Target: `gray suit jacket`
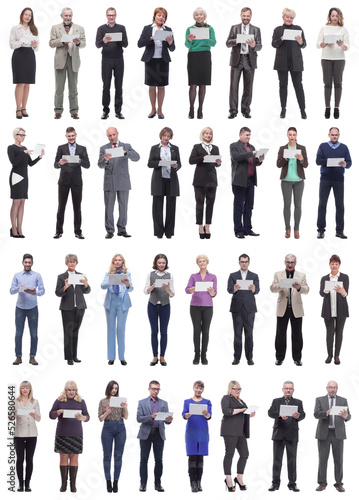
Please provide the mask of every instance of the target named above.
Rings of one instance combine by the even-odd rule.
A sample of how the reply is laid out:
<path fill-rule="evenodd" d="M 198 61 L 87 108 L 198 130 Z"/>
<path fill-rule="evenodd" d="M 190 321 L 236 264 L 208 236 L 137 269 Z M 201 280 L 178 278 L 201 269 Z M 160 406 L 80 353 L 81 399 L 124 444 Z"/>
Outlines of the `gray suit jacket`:
<path fill-rule="evenodd" d="M 232 26 L 226 42 L 227 47 L 232 47 L 230 59 L 230 67 L 236 67 L 239 63 L 240 58 L 241 44 L 236 43 L 237 34 L 241 34 L 241 29 L 242 23 Z M 261 41 L 261 34 L 260 29 L 250 24 L 248 26 L 249 30 L 249 34 L 253 34 L 256 44 L 254 48 L 249 46 L 249 52 L 248 54 L 250 63 L 253 70 L 257 68 L 257 52 L 261 50 L 262 46 Z"/>
<path fill-rule="evenodd" d="M 248 159 L 253 157 L 254 167 L 254 184 L 257 185 L 257 178 L 256 167 L 262 164 L 261 163 L 258 158 L 253 155 L 255 148 L 253 145 L 249 144 L 248 145 L 251 151 L 247 152 L 244 144 L 239 140 L 238 141 L 230 145 L 230 151 L 232 171 L 232 185 L 243 187 L 247 187 L 248 171 Z"/>
<path fill-rule="evenodd" d="M 316 433 L 316 439 L 321 440 L 326 440 L 328 436 L 329 430 L 329 417 L 326 412 L 329 410 L 329 404 L 328 395 L 325 396 L 316 398 L 315 406 L 314 411 L 314 417 L 318 419 L 318 423 Z M 340 416 L 334 416 L 335 433 L 336 439 L 346 439 L 345 422 L 351 420 L 351 415 L 348 407 L 348 415 L 347 419 L 344 419 Z M 336 405 L 339 406 L 348 406 L 348 404 L 347 399 L 336 395 Z"/>
<path fill-rule="evenodd" d="M 140 158 L 139 154 L 134 150 L 132 149 L 131 144 L 119 142 L 118 146 L 123 148 L 126 153 L 124 157 L 111 158 L 107 164 L 104 159 L 105 151 L 113 146 L 110 142 L 100 148 L 100 153 L 98 162 L 98 166 L 105 169 L 104 176 L 104 191 L 127 191 L 131 189 L 130 176 L 128 166 L 128 159 L 134 161 L 138 161 Z"/>
<path fill-rule="evenodd" d="M 141 424 L 137 438 L 145 440 L 149 437 L 152 427 L 152 423 L 153 423 L 151 406 L 148 397 L 144 399 L 139 401 L 137 411 L 137 421 Z M 165 423 L 169 425 L 169 422 L 159 421 L 159 432 L 162 440 L 165 440 Z M 162 399 L 158 398 L 160 412 L 168 412 L 168 403 Z"/>
<path fill-rule="evenodd" d="M 51 48 L 56 48 L 54 63 L 55 69 L 62 69 L 65 67 L 68 51 L 68 45 L 61 42 L 62 35 L 66 33 L 63 23 L 52 26 L 50 35 L 50 39 L 49 44 Z M 78 37 L 81 41 L 79 47 L 72 43 L 72 68 L 74 72 L 78 72 L 80 67 L 80 58 L 79 49 L 86 47 L 86 41 L 84 29 L 83 27 L 73 23 L 72 28 L 74 34 L 78 34 Z"/>

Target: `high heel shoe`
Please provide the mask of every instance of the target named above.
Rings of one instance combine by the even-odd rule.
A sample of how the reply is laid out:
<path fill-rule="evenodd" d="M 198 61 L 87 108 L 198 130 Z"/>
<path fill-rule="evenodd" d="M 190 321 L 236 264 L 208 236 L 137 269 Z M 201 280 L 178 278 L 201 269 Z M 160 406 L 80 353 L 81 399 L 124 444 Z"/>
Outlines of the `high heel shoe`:
<path fill-rule="evenodd" d="M 21 109 L 17 110 L 16 111 L 16 118 L 18 119 L 22 119 L 23 116 L 22 113 Z"/>
<path fill-rule="evenodd" d="M 247 486 L 245 485 L 241 485 L 236 477 L 234 480 L 235 483 L 237 483 L 240 489 L 240 490 L 244 491 L 242 490 L 247 490 Z"/>
<path fill-rule="evenodd" d="M 203 119 L 203 115 L 202 108 L 198 108 L 197 113 L 197 119 Z"/>
<path fill-rule="evenodd" d="M 18 238 L 21 236 L 18 234 L 15 235 L 12 231 L 12 227 L 10 230 L 10 237 Z"/>
<path fill-rule="evenodd" d="M 155 366 L 158 362 L 159 360 L 157 356 L 156 361 L 157 362 L 152 361 L 150 362 L 150 366 Z"/>
<path fill-rule="evenodd" d="M 124 360 L 120 360 L 121 365 L 126 366 L 127 364 L 128 363 Z"/>
<path fill-rule="evenodd" d="M 236 487 L 234 486 L 228 486 L 226 479 L 224 479 L 225 485 L 226 489 L 227 487 L 228 492 L 235 492 Z"/>
<path fill-rule="evenodd" d="M 22 115 L 22 117 L 27 117 L 29 116 L 27 112 L 26 112 L 26 108 L 24 108 L 20 110 Z M 24 113 L 25 110 L 26 113 Z"/>
<path fill-rule="evenodd" d="M 21 235 L 19 231 L 18 228 L 17 229 L 18 237 L 21 238 L 25 238 L 25 237 L 22 233 Z"/>
<path fill-rule="evenodd" d="M 108 365 L 113 365 L 114 364 L 114 360 L 109 360 L 108 363 Z"/>
<path fill-rule="evenodd" d="M 192 106 L 190 106 L 188 117 L 190 119 L 194 119 L 194 107 Z"/>
<path fill-rule="evenodd" d="M 198 232 L 200 233 L 199 234 L 200 239 L 205 239 L 206 237 L 205 231 L 205 227 L 203 225 L 203 233 Z"/>
<path fill-rule="evenodd" d="M 211 233 L 207 231 L 205 227 L 204 228 L 205 234 L 205 238 L 208 239 L 212 238 L 211 237 Z"/>

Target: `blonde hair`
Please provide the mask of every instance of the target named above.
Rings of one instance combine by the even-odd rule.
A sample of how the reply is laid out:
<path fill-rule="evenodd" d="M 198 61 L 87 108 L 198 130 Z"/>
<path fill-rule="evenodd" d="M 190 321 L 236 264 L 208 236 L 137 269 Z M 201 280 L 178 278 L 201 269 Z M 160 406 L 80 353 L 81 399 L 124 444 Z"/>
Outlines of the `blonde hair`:
<path fill-rule="evenodd" d="M 284 15 L 289 15 L 291 17 L 295 18 L 296 16 L 296 14 L 294 10 L 293 9 L 285 8 L 284 8 L 282 13 L 282 17 L 286 16 Z"/>
<path fill-rule="evenodd" d="M 231 392 L 234 386 L 239 386 L 237 387 L 241 388 L 241 386 L 238 381 L 234 380 L 233 380 L 229 382 L 227 391 L 227 395 L 231 395 Z M 239 400 L 239 397 L 238 398 Z"/>
<path fill-rule="evenodd" d="M 213 139 L 213 132 L 212 128 L 208 127 L 204 127 L 201 131 L 199 136 L 201 141 L 205 140 L 203 138 L 205 132 L 210 132 L 212 136 L 212 141 Z"/>
<path fill-rule="evenodd" d="M 26 132 L 25 129 L 18 127 L 14 129 L 13 132 L 13 137 L 15 138 L 17 134 L 21 131 L 25 132 L 24 133 Z"/>
<path fill-rule="evenodd" d="M 30 382 L 25 380 L 26 381 L 21 382 L 19 388 L 19 395 L 17 398 L 18 402 L 22 400 L 22 396 L 21 389 L 23 387 L 29 387 L 30 390 L 28 396 L 29 401 L 32 403 L 34 402 L 32 387 L 31 383 Z"/>
<path fill-rule="evenodd" d="M 76 392 L 76 394 L 74 398 L 73 399 L 78 402 L 81 402 L 82 400 L 81 396 L 79 395 L 76 382 L 70 380 L 66 382 L 63 392 L 59 395 L 58 400 L 61 402 L 66 402 L 67 400 L 66 389 L 67 389 L 71 386 L 73 386 L 75 388 Z"/>
<path fill-rule="evenodd" d="M 66 266 L 68 263 L 69 262 L 73 260 L 77 263 L 78 263 L 78 259 L 76 254 L 68 254 L 67 256 L 66 254 L 65 261 Z"/>
<path fill-rule="evenodd" d="M 202 258 L 206 260 L 207 262 L 207 264 L 209 264 L 209 260 L 208 256 L 204 254 L 201 254 L 196 257 L 196 262 L 198 265 L 198 261 Z"/>
<path fill-rule="evenodd" d="M 114 274 L 116 273 L 116 269 L 114 265 L 114 260 L 115 262 L 116 257 L 120 257 L 123 263 L 121 269 L 123 273 L 127 273 L 127 269 L 125 261 L 125 259 L 122 254 L 118 253 L 113 256 L 110 267 L 109 268 L 109 274 Z"/>
<path fill-rule="evenodd" d="M 204 16 L 204 20 L 208 19 L 207 18 L 207 14 L 205 10 L 201 7 L 197 7 L 194 11 L 193 13 L 193 17 L 195 20 L 195 16 L 196 12 L 203 12 Z"/>

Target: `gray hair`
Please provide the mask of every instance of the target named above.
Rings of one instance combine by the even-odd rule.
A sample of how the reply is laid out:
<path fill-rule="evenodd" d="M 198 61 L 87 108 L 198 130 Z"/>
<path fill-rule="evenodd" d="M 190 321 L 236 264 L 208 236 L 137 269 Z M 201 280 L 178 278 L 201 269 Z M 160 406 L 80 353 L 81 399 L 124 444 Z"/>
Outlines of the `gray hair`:
<path fill-rule="evenodd" d="M 296 263 L 297 261 L 297 259 L 295 255 L 293 254 L 287 254 L 285 257 L 285 261 L 289 258 L 294 258 Z"/>
<path fill-rule="evenodd" d="M 203 12 L 204 14 L 204 18 L 207 19 L 207 14 L 205 10 L 201 7 L 198 7 L 194 10 L 193 15 L 193 19 L 194 17 L 196 12 Z"/>
<path fill-rule="evenodd" d="M 16 135 L 21 131 L 25 132 L 25 129 L 18 127 L 14 129 L 13 132 L 13 137 L 15 138 Z"/>
<path fill-rule="evenodd" d="M 292 381 L 288 380 L 284 382 L 283 385 L 283 389 L 286 384 L 291 384 L 293 387 L 294 389 L 294 383 Z"/>
<path fill-rule="evenodd" d="M 61 15 L 63 15 L 65 11 L 71 11 L 73 15 L 73 12 L 72 8 L 68 7 L 64 7 L 61 12 Z"/>
<path fill-rule="evenodd" d="M 295 18 L 296 16 L 296 14 L 294 10 L 293 9 L 285 8 L 284 8 L 282 12 L 282 17 L 284 17 L 286 15 L 291 16 L 289 17 Z"/>

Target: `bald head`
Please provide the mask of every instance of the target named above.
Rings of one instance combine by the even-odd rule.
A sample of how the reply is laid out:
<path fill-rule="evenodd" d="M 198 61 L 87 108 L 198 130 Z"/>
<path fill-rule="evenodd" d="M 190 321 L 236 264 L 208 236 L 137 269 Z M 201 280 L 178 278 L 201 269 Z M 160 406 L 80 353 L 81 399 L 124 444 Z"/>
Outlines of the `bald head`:
<path fill-rule="evenodd" d="M 333 381 L 329 381 L 326 388 L 329 396 L 331 397 L 335 397 L 338 389 L 338 385 L 337 382 Z"/>
<path fill-rule="evenodd" d="M 112 145 L 118 142 L 118 132 L 116 128 L 114 127 L 109 127 L 106 132 L 108 138 Z"/>

